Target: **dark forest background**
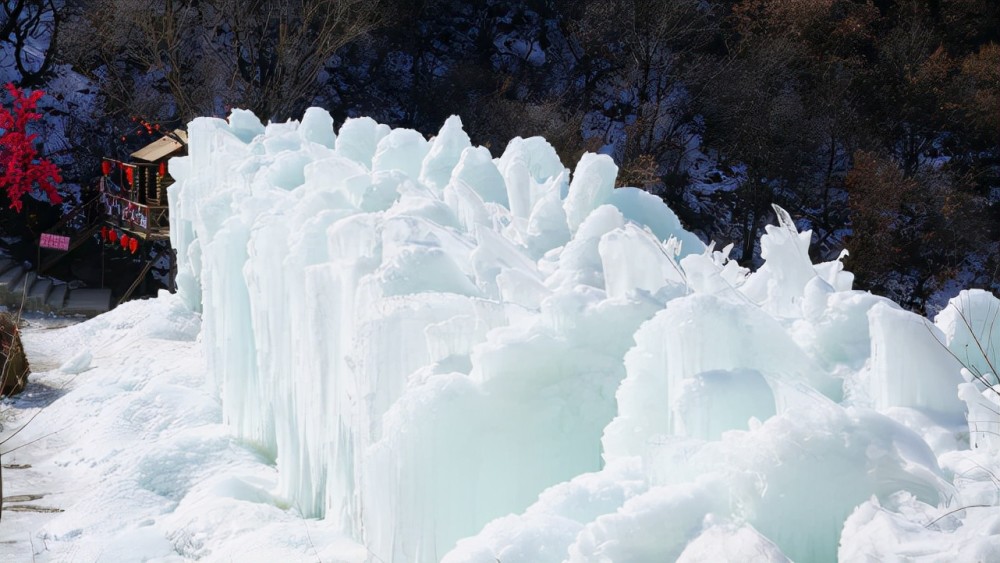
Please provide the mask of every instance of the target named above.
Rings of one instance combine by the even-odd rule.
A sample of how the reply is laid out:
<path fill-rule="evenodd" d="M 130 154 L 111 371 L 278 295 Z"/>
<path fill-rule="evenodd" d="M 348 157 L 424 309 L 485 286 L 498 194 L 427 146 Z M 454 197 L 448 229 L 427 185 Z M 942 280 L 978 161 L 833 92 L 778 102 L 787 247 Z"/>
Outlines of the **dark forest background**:
<path fill-rule="evenodd" d="M 531 0 L 466 2 L 447 0 L 6 0 L 0 19 L 0 70 L 18 85 L 49 91 L 47 151 L 61 162 L 68 181 L 85 186 L 99 173 L 99 157 L 127 153 L 137 145 L 135 118 L 176 128 L 198 115 L 225 116 L 230 108 L 245 107 L 272 121 L 294 118 L 312 104 L 329 109 L 339 124 L 345 117 L 367 115 L 381 122 L 434 134 L 448 115 L 460 114 L 471 138 L 499 156 L 511 137 L 545 135 L 570 168 L 584 151 L 608 152 L 621 167 L 619 184 L 642 187 L 662 197 L 689 228 L 706 240 L 736 244 L 732 256 L 748 266 L 760 263 L 758 240 L 776 202 L 813 233 L 815 259 L 830 260 L 848 248 L 847 266 L 857 274 L 857 286 L 886 295 L 913 309 L 931 308 L 960 287 L 1000 288 L 1000 2 L 993 0 Z"/>

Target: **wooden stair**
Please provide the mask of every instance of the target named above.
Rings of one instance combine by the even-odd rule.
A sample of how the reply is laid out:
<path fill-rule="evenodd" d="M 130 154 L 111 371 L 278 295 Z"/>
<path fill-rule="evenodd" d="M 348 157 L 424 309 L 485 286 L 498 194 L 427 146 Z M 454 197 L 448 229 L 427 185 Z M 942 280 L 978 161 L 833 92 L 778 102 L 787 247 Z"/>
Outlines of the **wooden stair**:
<path fill-rule="evenodd" d="M 43 273 L 74 250 L 89 240 L 100 228 L 104 222 L 103 210 L 101 204 L 100 196 L 96 196 L 77 207 L 65 216 L 55 225 L 45 232 L 51 234 L 68 237 L 70 241 L 68 248 L 64 250 L 43 249 L 39 244 L 37 270 L 39 274 Z"/>
<path fill-rule="evenodd" d="M 34 270 L 28 262 L 22 264 L 6 257 L 0 257 L 0 303 L 10 309 L 42 312 L 58 314 L 96 316 L 131 298 L 153 266 L 167 251 L 162 251 L 144 264 L 139 275 L 119 300 L 113 300 L 112 288 L 72 288 L 66 283 L 42 275 L 82 245 L 91 240 L 101 227 L 107 224 L 100 194 L 73 209 L 52 227 L 46 230 L 46 234 L 67 237 L 69 241 L 66 250 L 39 247 Z"/>
<path fill-rule="evenodd" d="M 25 267 L 25 265 L 5 257 L 0 257 L 0 301 L 9 308 L 66 315 L 94 316 L 110 310 L 113 306 L 111 289 L 86 288 L 70 289 L 66 283 L 39 276 L 36 272 Z"/>

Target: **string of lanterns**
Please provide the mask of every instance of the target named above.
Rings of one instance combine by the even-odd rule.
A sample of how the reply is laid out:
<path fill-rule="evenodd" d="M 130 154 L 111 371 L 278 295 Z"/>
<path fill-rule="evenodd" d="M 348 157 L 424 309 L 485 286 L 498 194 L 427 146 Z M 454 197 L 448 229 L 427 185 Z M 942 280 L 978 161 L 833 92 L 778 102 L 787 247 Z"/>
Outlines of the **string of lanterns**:
<path fill-rule="evenodd" d="M 137 166 L 132 164 L 127 164 L 123 162 L 109 159 L 103 159 L 101 165 L 101 171 L 103 176 L 108 176 L 116 169 L 124 171 L 127 181 L 130 186 L 134 185 L 135 173 Z M 160 177 L 167 176 L 167 163 L 164 161 L 159 163 L 157 172 Z"/>
<path fill-rule="evenodd" d="M 121 250 L 134 254 L 138 251 L 140 242 L 137 237 L 130 236 L 124 231 L 119 232 L 118 230 L 103 225 L 100 230 L 100 235 L 103 242 L 110 245 L 114 248 L 121 248 Z"/>

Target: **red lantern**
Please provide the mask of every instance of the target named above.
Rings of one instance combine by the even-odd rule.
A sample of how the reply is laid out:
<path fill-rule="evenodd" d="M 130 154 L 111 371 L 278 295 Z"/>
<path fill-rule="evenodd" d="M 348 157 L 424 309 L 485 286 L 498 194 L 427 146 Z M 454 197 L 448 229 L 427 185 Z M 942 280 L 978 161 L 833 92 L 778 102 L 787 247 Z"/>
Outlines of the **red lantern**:
<path fill-rule="evenodd" d="M 167 172 L 167 166 L 165 161 L 161 161 L 159 165 L 159 169 L 158 171 L 159 175 L 161 178 L 166 176 Z"/>
<path fill-rule="evenodd" d="M 106 176 L 110 174 L 112 167 L 111 162 L 106 160 L 103 160 L 101 164 L 102 175 Z"/>
<path fill-rule="evenodd" d="M 127 167 L 125 170 L 127 180 L 129 185 L 133 185 L 134 179 L 134 168 L 132 167 Z"/>
<path fill-rule="evenodd" d="M 129 249 L 132 254 L 135 254 L 138 249 L 138 240 L 135 238 L 130 238 L 129 243 Z"/>
<path fill-rule="evenodd" d="M 100 232 L 102 241 L 107 241 L 108 239 L 108 229 L 106 226 L 102 226 Z"/>
<path fill-rule="evenodd" d="M 127 250 L 129 242 L 130 238 L 128 235 L 123 233 L 120 238 L 120 243 L 122 247 L 123 250 Z"/>
<path fill-rule="evenodd" d="M 112 244 L 115 243 L 118 239 L 118 234 L 116 230 L 112 229 L 110 229 L 108 235 L 108 239 Z"/>

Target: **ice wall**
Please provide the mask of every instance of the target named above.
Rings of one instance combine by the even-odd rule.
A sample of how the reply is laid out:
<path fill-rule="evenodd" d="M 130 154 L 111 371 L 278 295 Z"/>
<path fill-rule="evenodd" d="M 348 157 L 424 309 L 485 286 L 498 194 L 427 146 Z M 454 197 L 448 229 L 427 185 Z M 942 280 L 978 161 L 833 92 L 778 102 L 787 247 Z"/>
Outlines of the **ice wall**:
<path fill-rule="evenodd" d="M 933 454 L 913 431 L 869 409 L 908 408 L 938 416 L 964 413 L 947 350 L 928 346 L 928 337 L 961 346 L 958 330 L 927 328 L 879 298 L 851 290 L 852 277 L 839 261 L 813 265 L 808 256 L 808 238 L 781 209 L 761 242 L 766 264 L 753 274 L 689 234 L 660 199 L 635 188 L 614 188 L 617 169 L 609 157 L 587 154 L 570 173 L 542 138 L 514 139 L 498 159 L 469 140 L 455 116 L 429 141 L 415 131 L 392 129 L 366 118 L 348 119 L 335 134 L 329 114 L 313 107 L 300 122 L 264 125 L 248 112 L 235 112 L 228 121 L 200 118 L 189 125 L 190 155 L 170 163 L 178 182 L 170 189 L 172 242 L 179 256 L 178 290 L 189 309 L 203 312 L 203 341 L 227 425 L 276 461 L 283 496 L 306 516 L 318 516 L 366 543 L 375 558 L 386 561 L 643 561 L 767 553 L 770 559 L 823 560 L 835 557 L 841 525 L 857 504 L 905 489 L 929 504 L 948 492 Z M 912 346 L 923 347 L 918 359 L 898 353 Z"/>
<path fill-rule="evenodd" d="M 436 561 L 461 537 L 475 533 L 493 517 L 526 508 L 545 487 L 601 467 L 600 435 L 615 413 L 614 392 L 624 375 L 622 358 L 632 343 L 631 334 L 671 296 L 685 292 L 675 257 L 704 248 L 659 201 L 635 189 L 614 190 L 615 166 L 608 157 L 588 155 L 571 177 L 544 139 L 515 140 L 498 160 L 470 144 L 457 117 L 447 120 L 439 135 L 429 142 L 414 131 L 391 130 L 368 119 L 350 119 L 335 136 L 327 113 L 312 108 L 299 123 L 263 125 L 250 114 L 237 111 L 229 120 L 198 119 L 190 124 L 190 156 L 172 163 L 179 181 L 171 190 L 173 242 L 179 253 L 181 294 L 191 309 L 204 311 L 203 338 L 228 425 L 276 459 L 284 494 L 307 516 L 322 516 L 363 540 L 384 560 Z M 646 268 L 616 267 L 627 244 L 641 245 Z M 685 245 L 665 240 L 672 232 L 686 240 Z M 614 279 L 611 294 L 605 291 L 605 273 Z"/>

